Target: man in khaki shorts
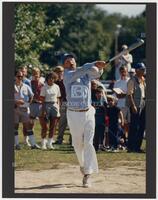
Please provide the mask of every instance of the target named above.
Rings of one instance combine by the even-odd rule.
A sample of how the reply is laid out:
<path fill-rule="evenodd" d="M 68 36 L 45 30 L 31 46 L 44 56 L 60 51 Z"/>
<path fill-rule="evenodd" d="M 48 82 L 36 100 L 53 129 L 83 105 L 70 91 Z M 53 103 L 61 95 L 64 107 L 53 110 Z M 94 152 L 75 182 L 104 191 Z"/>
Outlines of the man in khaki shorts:
<path fill-rule="evenodd" d="M 14 112 L 14 125 L 15 131 L 14 129 L 15 139 L 15 148 L 16 150 L 20 150 L 20 148 L 18 134 L 19 123 L 21 122 L 25 128 L 27 133 L 28 134 L 31 145 L 31 149 L 39 149 L 39 147 L 35 142 L 34 134 L 31 126 L 30 119 L 30 112 L 29 107 L 31 100 L 32 102 L 33 95 L 32 91 L 29 86 L 25 84 L 21 81 L 23 80 L 23 75 L 21 71 L 17 71 L 15 74 L 14 94 L 15 105 Z"/>

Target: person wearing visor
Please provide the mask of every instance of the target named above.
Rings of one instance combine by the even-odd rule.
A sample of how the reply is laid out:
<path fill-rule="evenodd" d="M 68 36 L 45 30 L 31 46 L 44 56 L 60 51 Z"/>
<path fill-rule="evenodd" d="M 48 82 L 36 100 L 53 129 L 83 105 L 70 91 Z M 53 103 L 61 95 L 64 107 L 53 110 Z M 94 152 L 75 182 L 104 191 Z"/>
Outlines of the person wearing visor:
<path fill-rule="evenodd" d="M 129 101 L 127 101 L 130 108 L 131 117 L 131 121 L 129 129 L 128 144 L 128 152 L 135 152 L 142 153 L 141 147 L 143 139 L 145 128 L 145 95 L 146 85 L 144 76 L 146 69 L 144 63 L 138 63 L 135 65 L 135 69 L 136 73 L 128 82 L 128 87 L 127 85 L 128 90 L 127 92 L 128 100 Z"/>
<path fill-rule="evenodd" d="M 67 105 L 67 117 L 68 125 L 70 129 L 70 132 L 72 136 L 72 144 L 76 153 L 80 166 L 80 170 L 83 175 L 83 179 L 82 182 L 84 187 L 90 187 L 91 185 L 89 180 L 90 176 L 93 172 L 98 172 L 98 164 L 95 150 L 93 144 L 93 140 L 95 129 L 95 110 L 93 106 L 91 106 L 91 81 L 100 77 L 101 74 L 106 66 L 106 63 L 103 61 L 97 61 L 90 63 L 85 64 L 81 67 L 76 67 L 76 63 L 75 56 L 72 54 L 65 53 L 63 57 L 64 77 L 64 83 L 66 91 Z"/>

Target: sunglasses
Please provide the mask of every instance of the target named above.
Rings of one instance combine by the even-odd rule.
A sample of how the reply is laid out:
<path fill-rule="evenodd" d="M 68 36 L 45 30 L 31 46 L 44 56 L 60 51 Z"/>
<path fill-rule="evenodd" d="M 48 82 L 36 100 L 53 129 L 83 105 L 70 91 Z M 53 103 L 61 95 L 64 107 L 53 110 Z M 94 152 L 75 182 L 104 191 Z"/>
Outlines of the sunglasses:
<path fill-rule="evenodd" d="M 15 76 L 18 78 L 23 78 L 23 76 Z"/>

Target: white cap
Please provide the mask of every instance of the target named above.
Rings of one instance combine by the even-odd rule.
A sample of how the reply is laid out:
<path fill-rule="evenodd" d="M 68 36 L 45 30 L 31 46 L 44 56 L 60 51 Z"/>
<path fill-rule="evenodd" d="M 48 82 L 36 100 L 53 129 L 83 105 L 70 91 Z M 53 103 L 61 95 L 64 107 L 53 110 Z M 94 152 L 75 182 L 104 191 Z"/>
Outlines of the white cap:
<path fill-rule="evenodd" d="M 135 69 L 133 68 L 132 67 L 129 71 L 129 73 L 135 73 Z"/>

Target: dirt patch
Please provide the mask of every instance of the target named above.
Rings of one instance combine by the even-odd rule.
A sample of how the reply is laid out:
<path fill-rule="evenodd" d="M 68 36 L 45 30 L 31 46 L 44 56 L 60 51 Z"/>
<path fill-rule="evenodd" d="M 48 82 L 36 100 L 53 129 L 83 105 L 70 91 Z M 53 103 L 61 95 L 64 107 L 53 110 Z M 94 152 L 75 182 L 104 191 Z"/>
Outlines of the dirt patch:
<path fill-rule="evenodd" d="M 80 173 L 78 166 L 61 165 L 58 169 L 45 170 L 37 171 L 15 171 L 15 193 L 113 193 L 111 194 L 120 193 L 126 193 L 130 194 L 139 193 L 143 194 L 146 193 L 146 173 L 144 163 L 136 167 L 124 166 L 118 166 L 114 168 L 109 168 L 104 170 L 100 170 L 98 174 L 93 174 L 91 180 L 92 184 L 92 188 L 82 188 L 82 176 Z"/>

